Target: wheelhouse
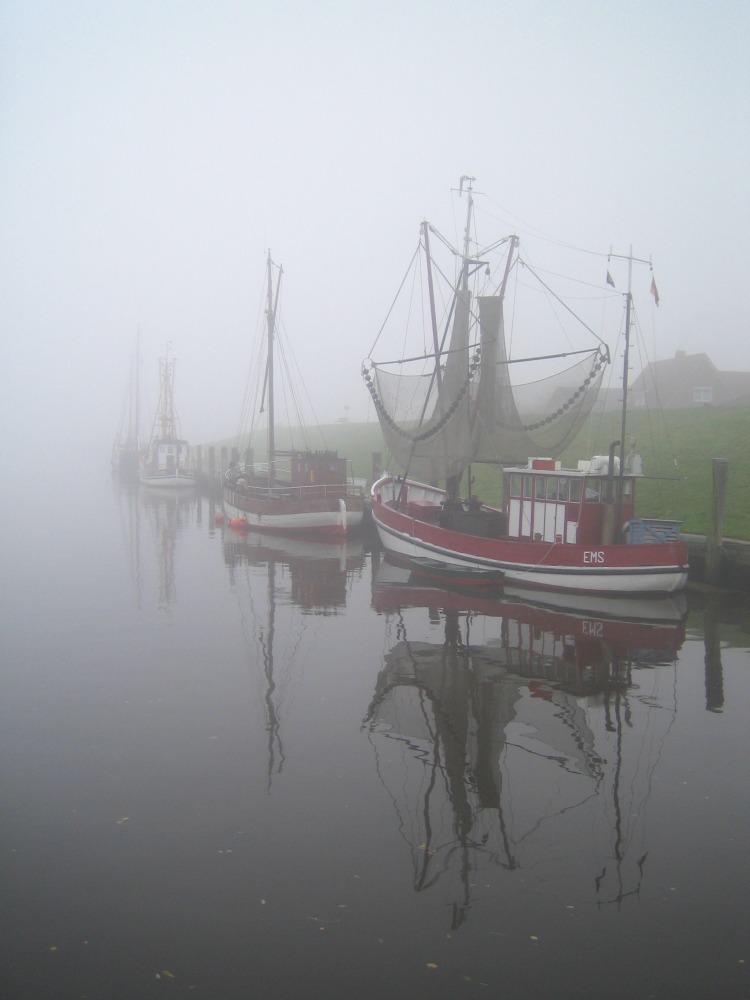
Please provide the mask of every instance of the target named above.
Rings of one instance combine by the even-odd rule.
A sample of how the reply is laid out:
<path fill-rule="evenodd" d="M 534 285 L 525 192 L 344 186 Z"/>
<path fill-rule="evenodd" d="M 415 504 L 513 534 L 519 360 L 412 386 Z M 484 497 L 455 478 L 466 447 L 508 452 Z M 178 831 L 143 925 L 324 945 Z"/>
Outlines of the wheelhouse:
<path fill-rule="evenodd" d="M 577 470 L 563 469 L 559 461 L 543 458 L 531 458 L 526 467 L 509 467 L 504 470 L 504 508 L 507 535 L 514 538 L 568 544 L 610 544 L 620 541 L 633 521 L 635 482 L 641 472 L 627 471 L 620 477 L 618 459 L 610 471 L 608 456 L 595 456 L 592 460 L 579 462 Z M 640 461 L 631 463 L 640 470 Z"/>

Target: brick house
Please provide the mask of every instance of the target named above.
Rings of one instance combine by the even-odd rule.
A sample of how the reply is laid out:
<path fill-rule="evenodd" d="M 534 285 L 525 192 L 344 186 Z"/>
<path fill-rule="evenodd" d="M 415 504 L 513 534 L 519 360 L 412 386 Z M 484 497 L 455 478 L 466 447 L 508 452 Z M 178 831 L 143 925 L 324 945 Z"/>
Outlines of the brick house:
<path fill-rule="evenodd" d="M 629 387 L 629 404 L 633 409 L 644 408 L 681 409 L 709 406 L 735 406 L 750 405 L 750 372 L 719 372 L 705 353 L 689 355 L 682 351 L 676 351 L 675 357 L 650 363 Z"/>

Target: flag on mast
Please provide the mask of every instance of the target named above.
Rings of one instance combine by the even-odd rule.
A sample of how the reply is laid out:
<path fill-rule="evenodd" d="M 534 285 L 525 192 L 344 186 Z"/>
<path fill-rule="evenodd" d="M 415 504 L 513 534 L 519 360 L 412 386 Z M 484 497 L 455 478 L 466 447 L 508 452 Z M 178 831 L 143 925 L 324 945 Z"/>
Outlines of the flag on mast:
<path fill-rule="evenodd" d="M 607 284 L 612 286 L 613 288 L 615 287 L 615 283 L 609 271 L 607 269 L 606 280 Z"/>
<path fill-rule="evenodd" d="M 658 308 L 659 305 L 659 295 L 657 287 L 655 283 L 655 280 L 652 275 L 652 279 L 650 291 L 654 298 L 655 303 Z"/>

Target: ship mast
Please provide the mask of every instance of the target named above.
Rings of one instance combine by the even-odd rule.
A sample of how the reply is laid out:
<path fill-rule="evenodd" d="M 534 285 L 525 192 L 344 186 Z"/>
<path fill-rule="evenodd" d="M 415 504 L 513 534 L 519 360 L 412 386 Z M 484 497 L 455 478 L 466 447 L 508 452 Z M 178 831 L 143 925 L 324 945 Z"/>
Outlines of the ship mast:
<path fill-rule="evenodd" d="M 460 287 L 464 290 L 468 290 L 468 284 L 470 255 L 469 251 L 470 243 L 471 221 L 473 210 L 473 182 L 475 178 L 463 174 L 460 180 L 459 196 L 463 191 L 465 181 L 467 184 L 467 188 L 468 198 L 466 223 L 464 235 L 464 244 L 462 260 L 462 270 Z"/>
<path fill-rule="evenodd" d="M 623 364 L 623 384 L 622 399 L 620 449 L 620 466 L 618 476 L 618 484 L 615 508 L 615 529 L 617 533 L 617 540 L 620 541 L 626 450 L 627 445 L 626 438 L 627 408 L 628 398 L 630 333 L 632 321 L 632 275 L 633 263 L 647 264 L 652 268 L 652 261 L 633 257 L 632 244 L 628 256 L 610 253 L 610 257 L 628 260 L 628 285 L 625 297 L 626 302 Z"/>
<path fill-rule="evenodd" d="M 468 196 L 460 279 L 457 288 L 466 295 L 468 309 L 469 281 L 469 270 L 472 259 L 470 253 L 470 245 L 471 223 L 473 211 L 473 177 L 464 174 L 460 179 L 459 196 L 463 193 L 465 182 Z M 457 475 L 446 476 L 446 500 L 449 505 L 457 501 L 459 497 L 461 474 Z"/>
<path fill-rule="evenodd" d="M 175 363 L 175 359 L 169 360 L 169 349 L 171 344 L 167 342 L 165 358 L 160 360 L 162 380 L 161 391 L 161 403 L 159 419 L 161 431 L 161 439 L 166 440 L 173 440 L 177 438 L 175 413 L 174 408 L 173 383 Z"/>
<path fill-rule="evenodd" d="M 268 477 L 269 486 L 273 486 L 275 482 L 275 462 L 276 458 L 275 441 L 274 382 L 274 349 L 275 319 L 277 310 L 281 279 L 283 268 L 279 268 L 279 278 L 277 284 L 275 298 L 273 293 L 272 272 L 272 263 L 270 250 L 267 257 L 267 305 L 266 309 L 267 325 L 267 352 L 266 385 L 268 405 L 267 411 L 268 415 L 267 442 L 269 472 Z"/>

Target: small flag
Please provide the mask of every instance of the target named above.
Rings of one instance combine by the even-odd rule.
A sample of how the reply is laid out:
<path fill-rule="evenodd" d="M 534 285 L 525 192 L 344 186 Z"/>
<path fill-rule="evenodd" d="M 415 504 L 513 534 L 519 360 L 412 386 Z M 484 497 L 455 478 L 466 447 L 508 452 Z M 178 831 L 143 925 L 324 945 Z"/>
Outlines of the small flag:
<path fill-rule="evenodd" d="M 615 283 L 609 271 L 607 271 L 606 277 L 606 281 L 608 285 L 612 286 L 613 288 L 615 287 Z"/>
<path fill-rule="evenodd" d="M 659 305 L 659 295 L 657 287 L 655 283 L 655 280 L 652 275 L 652 281 L 650 291 L 654 298 L 655 303 L 658 308 Z"/>

